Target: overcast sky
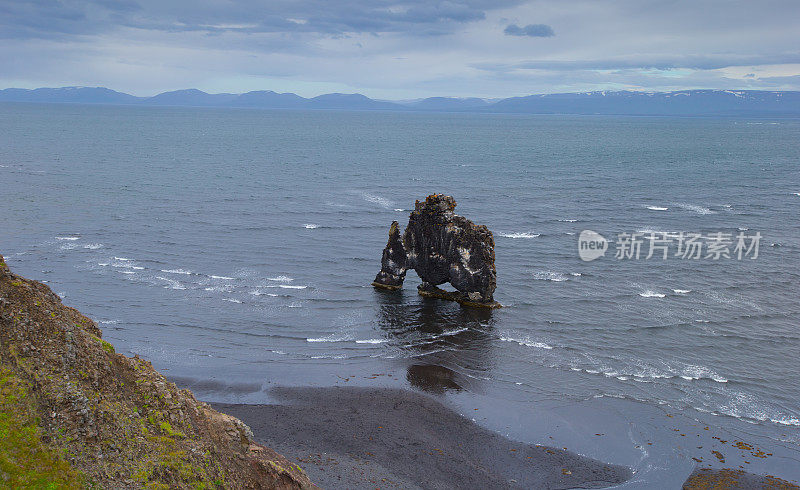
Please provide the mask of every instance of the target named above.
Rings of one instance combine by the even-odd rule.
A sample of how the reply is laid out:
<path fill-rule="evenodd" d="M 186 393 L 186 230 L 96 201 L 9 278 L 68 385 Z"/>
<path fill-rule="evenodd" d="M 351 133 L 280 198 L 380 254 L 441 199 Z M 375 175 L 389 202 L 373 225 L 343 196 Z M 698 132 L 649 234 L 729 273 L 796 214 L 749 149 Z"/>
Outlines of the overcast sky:
<path fill-rule="evenodd" d="M 520 0 L 133 0 L 0 0 L 0 87 L 104 86 L 137 95 L 150 95 L 169 90 L 194 87 L 210 92 L 242 92 L 265 89 L 310 96 L 331 92 L 359 92 L 375 98 L 406 99 L 430 96 L 503 97 L 541 93 L 628 89 L 661 91 L 694 88 L 800 90 L 800 0 L 613 0 L 524 1 Z"/>

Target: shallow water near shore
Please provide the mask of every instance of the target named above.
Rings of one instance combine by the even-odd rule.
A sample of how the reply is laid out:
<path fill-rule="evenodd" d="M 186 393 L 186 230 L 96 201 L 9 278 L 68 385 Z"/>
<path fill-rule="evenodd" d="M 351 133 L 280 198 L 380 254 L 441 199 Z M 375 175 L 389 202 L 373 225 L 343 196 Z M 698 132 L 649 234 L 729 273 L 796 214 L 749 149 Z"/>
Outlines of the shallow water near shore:
<path fill-rule="evenodd" d="M 638 470 L 633 486 L 662 481 L 672 468 L 687 475 L 696 464 L 735 467 L 800 480 L 799 280 L 800 120 L 777 120 L 309 112 L 4 104 L 0 106 L 0 251 L 15 272 L 48 283 L 69 305 L 94 318 L 120 352 L 138 354 L 206 400 L 265 404 L 272 386 L 404 386 L 436 396 L 479 423 L 525 442 L 556 444 Z M 455 196 L 459 213 L 495 232 L 500 310 L 482 311 L 418 297 L 412 271 L 402 292 L 388 293 L 371 288 L 392 219 L 404 225 L 414 201 L 435 191 Z M 757 260 L 615 260 L 612 254 L 589 263 L 578 257 L 577 236 L 587 228 L 610 238 L 626 231 L 762 233 Z M 729 447 L 734 440 L 755 446 L 752 451 Z M 727 457 L 724 465 L 710 451 L 714 447 Z M 756 458 L 756 446 L 772 456 Z M 689 436 L 705 443 L 682 443 Z"/>

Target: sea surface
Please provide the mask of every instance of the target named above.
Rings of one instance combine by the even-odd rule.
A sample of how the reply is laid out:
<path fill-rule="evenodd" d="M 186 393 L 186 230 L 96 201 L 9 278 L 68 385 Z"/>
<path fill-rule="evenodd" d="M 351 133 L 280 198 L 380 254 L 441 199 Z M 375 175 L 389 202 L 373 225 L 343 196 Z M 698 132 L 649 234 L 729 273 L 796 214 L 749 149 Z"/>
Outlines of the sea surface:
<path fill-rule="evenodd" d="M 463 409 L 474 404 L 489 412 L 477 421 L 520 439 L 532 439 L 518 413 L 535 409 L 621 403 L 663 413 L 755 441 L 784 460 L 752 459 L 750 468 L 798 479 L 800 440 L 800 121 L 765 119 L 437 114 L 126 107 L 0 103 L 0 251 L 15 272 L 47 283 L 65 302 L 96 320 L 119 352 L 141 355 L 173 379 L 210 401 L 268 402 L 270 386 L 400 385 L 442 396 Z M 456 212 L 494 231 L 499 309 L 490 312 L 417 296 L 415 272 L 410 271 L 402 292 L 376 291 L 371 287 L 392 220 L 404 226 L 415 201 L 435 192 L 453 195 L 458 202 Z M 649 232 L 731 234 L 730 258 L 680 258 L 674 241 L 665 260 L 659 251 L 646 260 Z M 590 229 L 613 241 L 604 257 L 586 263 L 578 255 L 578 235 Z M 706 450 L 673 452 L 657 465 L 645 454 L 636 469 L 644 474 L 673 457 L 684 470 L 692 456 L 717 464 Z M 614 258 L 620 233 L 643 235 L 641 258 Z M 760 232 L 758 256 L 736 257 L 734 246 L 739 233 L 749 238 Z M 602 447 L 582 451 L 603 457 Z"/>

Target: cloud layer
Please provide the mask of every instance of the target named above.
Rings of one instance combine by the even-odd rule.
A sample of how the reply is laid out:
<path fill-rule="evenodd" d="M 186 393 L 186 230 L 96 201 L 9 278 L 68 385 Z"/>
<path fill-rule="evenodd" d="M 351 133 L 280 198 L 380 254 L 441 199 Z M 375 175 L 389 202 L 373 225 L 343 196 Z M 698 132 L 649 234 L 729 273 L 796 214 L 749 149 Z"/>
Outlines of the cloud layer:
<path fill-rule="evenodd" d="M 800 18 L 800 3 L 793 0 L 736 1 L 710 0 L 619 0 L 606 2 L 567 0 L 560 2 L 513 0 L 340 0 L 203 0 L 6 0 L 0 3 L 0 86 L 102 85 L 141 95 L 188 87 L 233 92 L 267 89 L 313 95 L 329 91 L 360 92 L 379 98 L 412 98 L 433 95 L 500 97 L 533 93 L 617 89 L 669 90 L 688 88 L 737 88 L 800 89 L 800 51 L 795 19 Z"/>
<path fill-rule="evenodd" d="M 504 30 L 505 35 L 517 36 L 540 37 L 551 37 L 555 35 L 553 29 L 549 26 L 545 24 L 531 24 L 521 27 L 515 24 L 509 24 Z"/>
<path fill-rule="evenodd" d="M 523 2 L 515 0 L 453 0 L 437 1 L 409 0 L 401 3 L 387 0 L 347 0 L 334 2 L 323 0 L 279 0 L 266 2 L 258 0 L 226 1 L 213 1 L 96 0 L 9 0 L 0 5 L 0 32 L 6 38 L 62 38 L 69 35 L 82 35 L 109 32 L 122 27 L 168 32 L 197 31 L 211 33 L 230 32 L 253 33 L 311 33 L 333 35 L 364 33 L 407 32 L 417 35 L 442 34 L 453 33 L 461 24 L 485 20 L 486 11 L 512 7 Z"/>

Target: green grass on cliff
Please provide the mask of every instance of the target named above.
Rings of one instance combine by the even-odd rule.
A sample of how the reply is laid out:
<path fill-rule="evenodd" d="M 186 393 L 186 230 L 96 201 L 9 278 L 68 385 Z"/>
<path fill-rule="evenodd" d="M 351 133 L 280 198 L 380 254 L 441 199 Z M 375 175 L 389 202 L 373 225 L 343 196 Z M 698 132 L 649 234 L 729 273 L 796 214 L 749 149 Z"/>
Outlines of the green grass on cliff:
<path fill-rule="evenodd" d="M 42 442 L 42 435 L 34 407 L 34 401 L 30 396 L 27 384 L 5 368 L 0 367 L 0 488 L 64 489 L 81 487 L 83 478 L 65 461 Z"/>

